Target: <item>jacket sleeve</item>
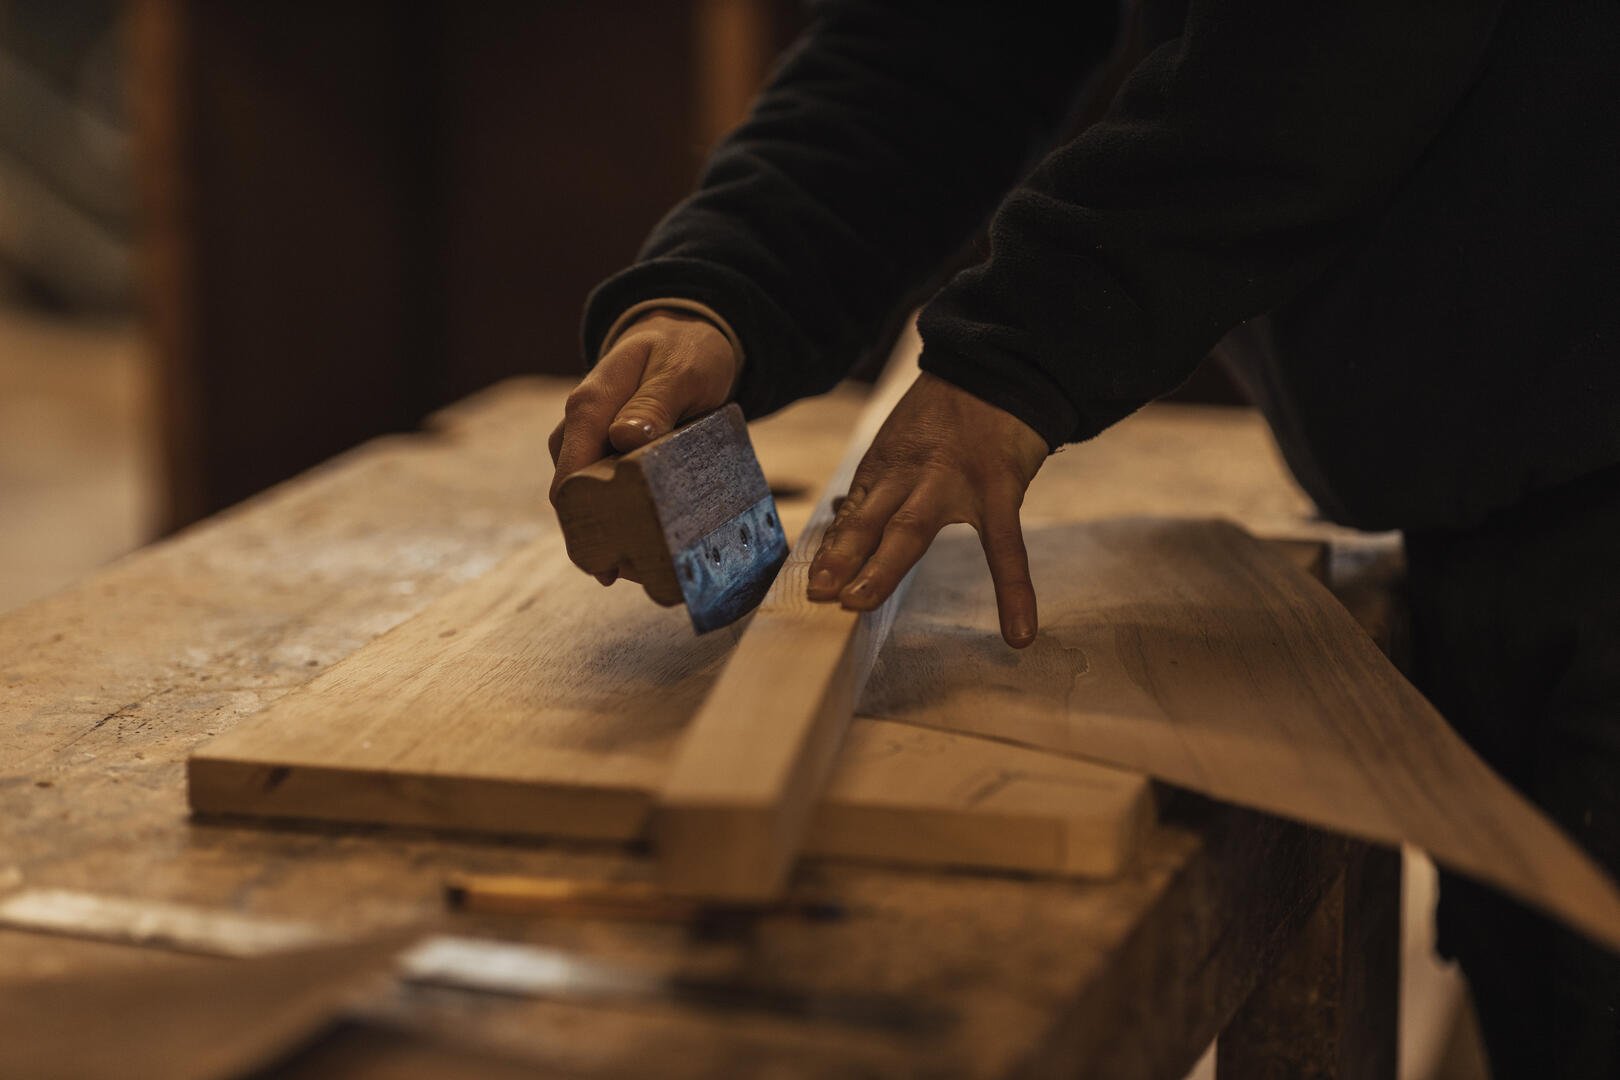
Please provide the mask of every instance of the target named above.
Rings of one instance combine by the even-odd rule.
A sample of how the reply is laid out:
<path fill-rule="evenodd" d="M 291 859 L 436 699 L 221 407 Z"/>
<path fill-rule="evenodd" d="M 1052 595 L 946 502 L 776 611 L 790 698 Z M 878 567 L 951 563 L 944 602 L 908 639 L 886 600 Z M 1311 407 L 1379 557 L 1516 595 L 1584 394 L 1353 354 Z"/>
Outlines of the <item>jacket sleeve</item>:
<path fill-rule="evenodd" d="M 650 236 L 635 264 L 599 285 L 587 302 L 582 332 L 585 355 L 594 358 L 614 318 L 637 302 L 682 296 L 718 311 L 736 332 L 746 357 L 737 398 L 752 417 L 832 386 L 869 350 L 889 318 L 982 225 L 994 207 L 1052 140 L 1080 85 L 1112 43 L 1118 0 L 1055 4 L 1041 0 L 847 0 L 823 5 L 813 27 L 781 64 L 747 120 L 715 150 L 694 195 L 675 208 Z"/>
<path fill-rule="evenodd" d="M 1501 5 L 1483 0 L 1193 0 L 1180 36 L 1159 46 L 1131 73 L 1104 119 L 1049 155 L 1000 207 L 991 225 L 990 257 L 954 278 L 922 311 L 922 367 L 1021 417 L 1054 445 L 1089 437 L 1182 382 L 1227 330 L 1283 304 L 1318 278 L 1358 231 L 1374 227 L 1378 209 L 1422 155 L 1477 76 Z"/>

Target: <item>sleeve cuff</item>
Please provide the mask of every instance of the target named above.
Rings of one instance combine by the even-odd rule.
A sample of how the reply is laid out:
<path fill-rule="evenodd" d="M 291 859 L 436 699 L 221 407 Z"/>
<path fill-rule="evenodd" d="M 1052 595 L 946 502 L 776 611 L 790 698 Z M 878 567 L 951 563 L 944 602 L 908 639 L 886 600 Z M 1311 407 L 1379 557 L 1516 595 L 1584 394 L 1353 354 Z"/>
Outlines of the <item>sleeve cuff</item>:
<path fill-rule="evenodd" d="M 782 343 L 792 339 L 792 322 L 747 276 L 699 259 L 662 257 L 629 267 L 600 284 L 587 299 L 581 329 L 582 352 L 587 359 L 599 356 L 608 331 L 625 311 L 649 299 L 665 302 L 673 296 L 725 313 L 725 323 L 733 331 L 746 359 L 735 387 L 735 399 L 750 419 L 755 419 L 820 388 L 800 386 L 800 371 L 784 361 L 789 351 Z"/>
<path fill-rule="evenodd" d="M 1098 432 L 1083 430 L 1081 419 L 1060 387 L 1036 367 L 1024 364 L 989 370 L 955 353 L 925 344 L 919 362 L 920 368 L 1009 413 L 1029 426 L 1045 440 L 1050 450 L 1054 451 L 1063 444 L 1081 440 Z"/>

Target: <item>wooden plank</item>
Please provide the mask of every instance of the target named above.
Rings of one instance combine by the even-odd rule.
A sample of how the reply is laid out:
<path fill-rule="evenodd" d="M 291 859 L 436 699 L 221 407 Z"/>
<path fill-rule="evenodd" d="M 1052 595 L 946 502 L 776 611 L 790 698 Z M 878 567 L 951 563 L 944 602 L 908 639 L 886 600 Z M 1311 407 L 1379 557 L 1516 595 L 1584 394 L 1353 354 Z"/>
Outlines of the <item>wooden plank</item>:
<path fill-rule="evenodd" d="M 732 901 L 766 900 L 782 890 L 831 770 L 855 704 L 911 579 L 909 574 L 884 604 L 869 612 L 851 612 L 831 603 L 812 603 L 807 596 L 809 566 L 874 435 L 917 374 L 915 329 L 904 334 L 808 524 L 795 540 L 783 568 L 743 632 L 736 651 L 686 731 L 661 788 L 652 827 L 661 881 L 670 891 Z"/>
<path fill-rule="evenodd" d="M 1620 947 L 1620 892 L 1581 850 L 1476 756 L 1322 586 L 1234 526 L 1225 523 L 1131 519 L 1026 529 L 1026 540 L 1044 615 L 1040 638 L 1016 654 L 994 644 L 995 602 L 972 532 L 953 528 L 936 541 L 872 681 L 860 714 L 987 735 L 1133 769 L 1212 796 L 1385 844 L 1413 843 L 1449 867 L 1499 887 L 1613 947 Z"/>
<path fill-rule="evenodd" d="M 694 637 L 683 611 L 656 608 L 632 585 L 604 589 L 570 565 L 555 536 L 521 551 L 193 754 L 188 764 L 189 803 L 196 811 L 624 841 L 642 837 L 676 741 L 734 644 L 735 630 Z M 809 844 L 818 854 L 1071 873 L 1113 873 L 1129 858 L 1152 814 L 1148 784 L 1136 775 L 980 739 L 872 721 L 850 743 Z"/>

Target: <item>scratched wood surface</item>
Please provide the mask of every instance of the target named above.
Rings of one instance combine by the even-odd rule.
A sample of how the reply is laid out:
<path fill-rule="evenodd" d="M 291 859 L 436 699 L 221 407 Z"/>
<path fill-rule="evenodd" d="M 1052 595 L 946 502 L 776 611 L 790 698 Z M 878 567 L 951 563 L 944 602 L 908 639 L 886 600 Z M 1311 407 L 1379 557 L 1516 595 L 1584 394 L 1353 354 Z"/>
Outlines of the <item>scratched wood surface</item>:
<path fill-rule="evenodd" d="M 878 721 L 862 723 L 847 747 L 841 747 L 861 672 L 841 661 L 860 641 L 874 655 L 886 612 L 864 617 L 802 599 L 807 555 L 800 552 L 752 620 L 695 637 L 682 611 L 660 610 L 626 587 L 605 590 L 575 567 L 548 535 L 193 754 L 188 765 L 189 804 L 202 812 L 615 840 L 657 838 L 660 864 L 681 890 L 754 900 L 780 888 L 796 850 L 907 863 L 1108 875 L 1127 864 L 1153 819 L 1150 785 L 1142 775 L 984 740 Z M 905 364 L 865 406 L 829 491 L 842 492 L 870 437 L 916 369 Z M 771 829 L 790 779 L 799 780 L 788 843 Z M 815 776 L 792 776 L 800 748 L 820 724 Z M 830 518 L 831 495 L 823 495 L 802 535 L 812 548 Z M 773 426 L 762 427 L 759 452 L 769 463 L 787 457 Z M 741 815 L 757 844 L 720 841 Z M 689 802 L 672 810 L 667 802 L 672 784 Z M 830 698 L 828 680 L 839 669 L 847 682 Z M 817 667 L 811 645 L 824 639 L 828 657 Z M 704 877 L 717 866 L 734 871 L 719 881 Z"/>
<path fill-rule="evenodd" d="M 862 714 L 999 737 L 1142 771 L 1208 795 L 1371 840 L 1418 845 L 1440 862 L 1503 888 L 1613 947 L 1620 947 L 1620 893 L 1588 857 L 1544 816 L 1478 759 L 1322 586 L 1231 524 L 1157 519 L 1119 520 L 1030 528 L 1025 535 L 1044 618 L 1038 642 L 1019 653 L 985 646 L 997 626 L 993 594 L 982 578 L 976 537 L 958 528 L 940 539 L 920 569 L 911 604 L 903 608 L 863 704 Z"/>
<path fill-rule="evenodd" d="M 191 807 L 204 812 L 624 841 L 646 838 L 652 807 L 682 733 L 735 646 L 740 627 L 694 636 L 683 610 L 659 608 L 629 588 L 604 589 L 570 563 L 554 537 L 530 545 L 193 754 L 187 769 Z M 1066 873 L 1114 874 L 1132 855 L 1152 817 L 1149 782 L 1135 774 L 972 737 L 881 721 L 866 721 L 846 748 L 822 811 L 811 824 L 808 851 L 918 864 L 982 866 Z"/>
<path fill-rule="evenodd" d="M 745 939 L 696 942 L 681 928 L 505 920 L 445 914 L 440 891 L 447 874 L 471 872 L 646 880 L 647 860 L 613 845 L 492 842 L 402 829 L 283 827 L 188 818 L 183 775 L 186 755 L 549 532 L 545 442 L 569 385 L 538 378 L 507 383 L 438 416 L 426 434 L 380 440 L 0 620 L 0 892 L 33 887 L 71 888 L 313 922 L 332 933 L 359 934 L 407 922 L 562 947 L 689 971 L 796 972 L 807 986 L 913 993 L 952 1010 L 958 1022 L 924 1047 L 845 1030 L 667 1008 L 602 1010 L 531 1001 L 424 995 L 390 1005 L 389 1020 L 575 1075 L 638 1077 L 654 1062 L 665 1075 L 697 1078 L 754 1071 L 790 1076 L 931 1070 L 939 1076 L 1006 1076 L 1038 1066 L 1079 1071 L 1066 1035 L 1129 1064 L 1110 1075 L 1179 1078 L 1252 985 L 1264 946 L 1313 903 L 1320 837 L 1260 816 L 1211 812 L 1160 824 L 1131 868 L 1107 884 L 817 862 L 802 869 L 796 891 L 839 897 L 851 914 L 840 924 L 766 920 Z M 1176 498 L 1217 498 L 1219 491 L 1176 492 L 1189 467 L 1183 449 L 1196 444 L 1232 504 L 1284 531 L 1303 497 L 1283 483 L 1262 423 L 1254 414 L 1169 406 L 1148 409 L 1097 443 L 1121 468 L 1092 474 L 1078 454 L 1059 455 L 1031 493 L 1031 504 L 1171 510 Z M 836 456 L 861 405 L 858 394 L 836 394 L 769 420 L 780 436 L 772 480 L 810 495 L 779 499 L 785 520 L 803 522 L 823 475 L 815 466 Z M 0 930 L 0 977 L 24 978 L 200 963 L 143 950 Z M 1307 503 L 1292 524 L 1313 529 Z"/>

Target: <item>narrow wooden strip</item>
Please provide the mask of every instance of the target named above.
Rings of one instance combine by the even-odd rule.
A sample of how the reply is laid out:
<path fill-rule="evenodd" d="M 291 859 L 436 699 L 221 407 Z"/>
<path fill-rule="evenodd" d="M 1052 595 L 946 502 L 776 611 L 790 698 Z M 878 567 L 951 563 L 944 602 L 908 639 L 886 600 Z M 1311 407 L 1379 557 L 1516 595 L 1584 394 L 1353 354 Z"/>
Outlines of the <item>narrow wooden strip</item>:
<path fill-rule="evenodd" d="M 454 910 L 499 914 L 639 922 L 687 922 L 705 918 L 791 916 L 828 921 L 843 919 L 845 908 L 833 900 L 791 899 L 760 905 L 711 905 L 693 898 L 669 896 L 653 883 L 639 880 L 623 881 L 494 874 L 454 874 L 445 882 L 446 903 Z"/>
<path fill-rule="evenodd" d="M 684 735 L 661 789 L 652 825 L 662 884 L 671 891 L 727 900 L 763 900 L 781 891 L 850 721 L 854 705 L 910 581 L 909 575 L 881 607 L 861 614 L 806 598 L 810 563 L 833 520 L 837 500 L 844 496 L 874 435 L 916 375 L 915 343 L 909 335 L 901 340 L 811 518 L 719 678 Z"/>

